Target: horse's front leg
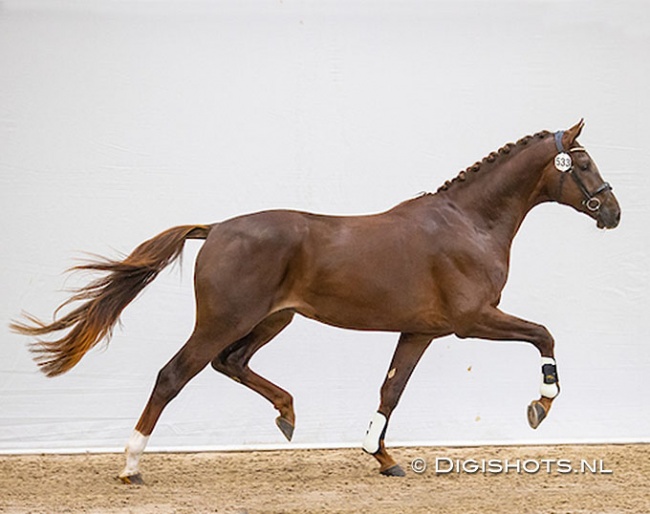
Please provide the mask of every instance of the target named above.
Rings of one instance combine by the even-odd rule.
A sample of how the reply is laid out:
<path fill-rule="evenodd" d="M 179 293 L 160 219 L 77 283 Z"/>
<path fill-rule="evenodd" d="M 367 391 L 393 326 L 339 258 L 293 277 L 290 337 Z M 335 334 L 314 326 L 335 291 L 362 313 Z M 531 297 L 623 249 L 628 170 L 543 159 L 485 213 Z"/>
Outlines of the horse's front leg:
<path fill-rule="evenodd" d="M 491 307 L 465 323 L 461 323 L 461 327 L 455 331 L 460 338 L 471 337 L 493 340 L 506 340 L 530 342 L 538 349 L 541 355 L 541 373 L 540 399 L 532 401 L 527 410 L 528 421 L 531 427 L 536 429 L 547 416 L 553 401 L 558 395 L 560 390 L 554 351 L 554 339 L 545 327 L 504 313 L 498 309 Z"/>
<path fill-rule="evenodd" d="M 384 444 L 384 439 L 388 422 L 414 369 L 420 358 L 432 340 L 432 335 L 401 334 L 387 374 L 381 389 L 381 399 L 378 411 L 372 419 L 362 446 L 364 451 L 373 455 L 378 461 L 380 465 L 380 473 L 387 476 L 404 476 L 405 472 L 386 451 Z"/>

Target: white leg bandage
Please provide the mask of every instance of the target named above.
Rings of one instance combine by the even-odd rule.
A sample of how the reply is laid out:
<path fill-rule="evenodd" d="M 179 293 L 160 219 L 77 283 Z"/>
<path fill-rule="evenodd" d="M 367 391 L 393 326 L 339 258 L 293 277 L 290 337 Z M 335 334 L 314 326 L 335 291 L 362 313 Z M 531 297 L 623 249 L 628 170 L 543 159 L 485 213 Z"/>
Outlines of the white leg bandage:
<path fill-rule="evenodd" d="M 376 412 L 370 424 L 362 445 L 363 450 L 371 454 L 376 453 L 380 447 L 380 440 L 384 433 L 387 423 L 387 419 L 383 414 Z"/>
<path fill-rule="evenodd" d="M 559 392 L 557 372 L 555 359 L 548 357 L 541 357 L 541 363 L 542 369 L 540 391 L 541 395 L 548 398 L 555 398 Z"/>
<path fill-rule="evenodd" d="M 149 439 L 149 436 L 145 436 L 136 430 L 134 430 L 126 446 L 126 466 L 120 475 L 120 477 L 127 477 L 139 474 L 139 461 Z"/>

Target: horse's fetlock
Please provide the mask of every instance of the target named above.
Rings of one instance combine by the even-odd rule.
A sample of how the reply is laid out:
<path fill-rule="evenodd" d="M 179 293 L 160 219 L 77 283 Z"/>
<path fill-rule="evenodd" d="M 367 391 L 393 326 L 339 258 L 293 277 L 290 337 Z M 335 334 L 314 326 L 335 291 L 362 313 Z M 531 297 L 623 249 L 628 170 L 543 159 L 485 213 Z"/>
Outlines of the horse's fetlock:
<path fill-rule="evenodd" d="M 295 418 L 293 403 L 293 398 L 288 393 L 286 397 L 280 397 L 276 398 L 273 402 L 274 408 L 279 412 L 281 416 L 291 421 Z"/>

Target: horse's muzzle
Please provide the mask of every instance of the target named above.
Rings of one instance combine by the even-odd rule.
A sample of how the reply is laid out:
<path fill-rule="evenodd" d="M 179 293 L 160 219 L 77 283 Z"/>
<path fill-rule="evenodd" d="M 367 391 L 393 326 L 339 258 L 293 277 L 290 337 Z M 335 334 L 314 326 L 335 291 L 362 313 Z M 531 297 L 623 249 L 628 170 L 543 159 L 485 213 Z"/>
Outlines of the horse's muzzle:
<path fill-rule="evenodd" d="M 621 209 L 616 200 L 612 198 L 613 201 L 608 201 L 602 204 L 598 211 L 596 218 L 598 228 L 605 229 L 611 229 L 615 228 L 619 225 L 621 216 Z"/>

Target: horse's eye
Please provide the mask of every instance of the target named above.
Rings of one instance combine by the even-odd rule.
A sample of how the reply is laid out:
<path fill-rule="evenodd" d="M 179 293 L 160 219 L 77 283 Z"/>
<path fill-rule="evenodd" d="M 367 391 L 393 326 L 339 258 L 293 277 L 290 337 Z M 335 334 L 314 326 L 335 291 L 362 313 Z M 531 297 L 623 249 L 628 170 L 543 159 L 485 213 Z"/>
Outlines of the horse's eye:
<path fill-rule="evenodd" d="M 587 170 L 589 169 L 589 164 L 587 163 L 583 164 L 581 164 L 580 167 L 581 169 L 586 171 Z"/>

